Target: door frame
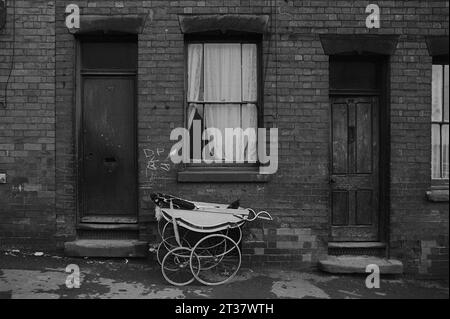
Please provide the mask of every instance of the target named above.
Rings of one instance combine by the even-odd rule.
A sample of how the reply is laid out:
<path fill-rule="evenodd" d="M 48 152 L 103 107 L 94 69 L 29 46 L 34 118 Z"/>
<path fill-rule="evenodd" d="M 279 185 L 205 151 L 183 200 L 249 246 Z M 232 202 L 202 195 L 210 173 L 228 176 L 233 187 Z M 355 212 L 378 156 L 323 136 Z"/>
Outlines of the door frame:
<path fill-rule="evenodd" d="M 83 71 L 81 67 L 81 42 L 86 39 L 102 42 L 127 41 L 137 41 L 137 37 L 125 35 L 115 36 L 79 35 L 75 37 L 75 98 L 75 110 L 74 117 L 75 127 L 74 134 L 75 146 L 76 180 L 76 224 L 77 228 L 84 225 L 95 224 L 137 224 L 139 215 L 138 154 L 137 110 L 138 104 L 138 74 L 137 70 L 95 70 Z M 133 164 L 135 172 L 134 177 L 136 197 L 134 205 L 134 216 L 84 216 L 83 180 L 84 149 L 83 140 L 83 76 L 125 76 L 134 78 L 134 87 L 133 120 L 133 141 L 135 150 L 133 153 Z"/>
<path fill-rule="evenodd" d="M 389 258 L 389 246 L 390 193 L 390 99 L 390 56 L 386 55 L 338 55 L 337 57 L 342 60 L 363 59 L 374 61 L 379 65 L 379 75 L 377 80 L 379 84 L 379 90 L 337 89 L 329 89 L 329 154 L 328 177 L 330 180 L 332 173 L 332 144 L 331 113 L 331 98 L 338 96 L 352 96 L 356 97 L 361 96 L 377 96 L 379 105 L 379 171 L 378 175 L 379 183 L 379 203 L 378 234 L 379 242 L 386 244 L 386 253 Z M 329 239 L 331 243 L 332 213 L 331 215 L 332 196 L 331 185 L 329 185 Z"/>

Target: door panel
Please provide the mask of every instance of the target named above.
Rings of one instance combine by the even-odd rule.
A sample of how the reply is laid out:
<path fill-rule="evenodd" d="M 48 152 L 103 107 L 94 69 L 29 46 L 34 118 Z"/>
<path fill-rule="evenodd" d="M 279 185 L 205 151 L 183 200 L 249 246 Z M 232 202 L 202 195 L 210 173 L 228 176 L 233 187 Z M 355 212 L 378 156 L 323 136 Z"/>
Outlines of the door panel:
<path fill-rule="evenodd" d="M 360 103 L 356 110 L 356 135 L 357 139 L 356 144 L 356 173 L 372 173 L 372 146 L 373 148 L 372 139 L 372 118 L 371 105 L 364 103 Z"/>
<path fill-rule="evenodd" d="M 337 103 L 333 105 L 332 111 L 332 115 L 333 151 L 333 165 L 332 165 L 334 173 L 347 173 L 348 169 L 348 142 L 347 140 L 348 136 L 347 132 L 348 124 L 348 116 L 347 105 L 343 103 Z"/>
<path fill-rule="evenodd" d="M 333 225 L 347 225 L 348 223 L 348 192 L 344 191 L 336 191 L 332 192 L 332 204 L 333 212 L 332 210 Z"/>
<path fill-rule="evenodd" d="M 135 76 L 83 76 L 82 119 L 82 179 L 81 184 L 82 194 L 82 218 L 99 216 L 136 217 L 136 202 L 135 119 L 134 111 L 135 99 Z"/>
<path fill-rule="evenodd" d="M 378 165 L 379 159 L 378 102 L 376 97 L 332 97 L 332 118 L 331 123 L 332 141 L 332 170 L 330 178 L 332 212 L 331 217 L 331 241 L 378 241 L 379 195 Z"/>
<path fill-rule="evenodd" d="M 372 213 L 373 199 L 373 190 L 356 190 L 356 206 L 357 204 L 356 213 L 356 225 L 372 225 L 372 216 L 371 211 Z"/>

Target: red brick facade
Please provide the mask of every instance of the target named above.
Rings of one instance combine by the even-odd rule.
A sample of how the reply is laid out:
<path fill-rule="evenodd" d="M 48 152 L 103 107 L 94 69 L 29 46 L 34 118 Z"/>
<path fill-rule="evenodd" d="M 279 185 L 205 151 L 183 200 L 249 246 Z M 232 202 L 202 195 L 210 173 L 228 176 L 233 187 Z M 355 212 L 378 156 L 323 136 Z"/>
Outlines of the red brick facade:
<path fill-rule="evenodd" d="M 139 238 L 153 242 L 156 236 L 153 217 L 153 205 L 148 195 L 155 190 L 204 201 L 227 202 L 240 198 L 242 205 L 271 212 L 276 221 L 248 225 L 245 230 L 244 253 L 248 262 L 314 268 L 319 259 L 326 256 L 330 228 L 329 157 L 330 114 L 329 91 L 329 56 L 325 54 L 320 39 L 323 34 L 355 35 L 370 34 L 399 36 L 397 46 L 389 60 L 390 76 L 390 139 L 389 214 L 386 239 L 390 256 L 402 259 L 408 273 L 448 277 L 448 202 L 434 203 L 427 200 L 426 193 L 431 188 L 431 72 L 432 60 L 426 42 L 426 36 L 449 36 L 449 1 L 377 1 L 381 11 L 381 28 L 366 29 L 366 1 L 270 1 L 266 0 L 148 1 L 17 1 L 15 5 L 15 36 L 12 27 L 14 12 L 8 7 L 6 28 L 0 31 L 0 102 L 3 97 L 11 62 L 13 66 L 7 89 L 7 106 L 0 109 L 0 172 L 7 172 L 7 184 L 0 184 L 0 247 L 20 246 L 52 249 L 77 236 L 76 125 L 75 121 L 76 87 L 76 39 L 65 27 L 65 6 L 71 3 L 78 4 L 82 15 L 146 14 L 145 29 L 138 36 L 138 124 Z M 263 58 L 264 126 L 279 128 L 279 163 L 277 172 L 265 183 L 177 183 L 177 166 L 170 162 L 170 170 L 146 173 L 147 159 L 143 149 L 163 149 L 166 157 L 174 141 L 169 140 L 170 130 L 184 124 L 184 36 L 179 27 L 178 14 L 264 14 L 269 16 L 269 25 L 262 42 Z"/>

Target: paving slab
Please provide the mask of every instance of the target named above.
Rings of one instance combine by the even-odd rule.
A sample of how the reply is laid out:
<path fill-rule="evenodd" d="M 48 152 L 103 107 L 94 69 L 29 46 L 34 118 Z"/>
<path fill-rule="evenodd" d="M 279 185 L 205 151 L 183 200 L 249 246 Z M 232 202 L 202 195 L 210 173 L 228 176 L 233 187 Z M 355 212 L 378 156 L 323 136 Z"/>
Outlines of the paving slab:
<path fill-rule="evenodd" d="M 368 289 L 366 283 L 367 274 L 331 274 L 318 271 L 314 272 L 296 271 L 291 269 L 255 267 L 251 268 L 241 267 L 236 277 L 227 284 L 211 287 L 195 282 L 183 287 L 175 287 L 165 281 L 158 263 L 151 258 L 76 258 L 52 255 L 48 253 L 38 254 L 6 251 L 0 253 L 0 298 L 50 298 L 77 299 L 96 298 L 113 299 L 117 298 L 130 299 L 196 299 L 200 298 L 227 299 L 272 299 L 276 298 L 291 299 L 375 299 L 409 298 L 449 299 L 448 282 L 420 280 L 403 276 L 381 275 L 379 288 Z M 79 267 L 80 279 L 80 288 L 69 288 L 66 284 L 66 279 L 73 273 L 67 271 L 75 266 Z"/>

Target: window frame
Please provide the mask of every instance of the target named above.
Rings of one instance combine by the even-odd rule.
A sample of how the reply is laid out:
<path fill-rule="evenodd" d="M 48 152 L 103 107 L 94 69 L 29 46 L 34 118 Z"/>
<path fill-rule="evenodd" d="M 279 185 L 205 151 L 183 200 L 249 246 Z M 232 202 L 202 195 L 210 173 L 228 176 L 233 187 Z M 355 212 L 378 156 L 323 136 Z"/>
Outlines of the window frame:
<path fill-rule="evenodd" d="M 257 115 L 257 128 L 264 127 L 263 122 L 264 117 L 263 110 L 263 73 L 262 34 L 241 32 L 228 32 L 224 34 L 219 32 L 207 32 L 196 34 L 186 34 L 184 38 L 184 79 L 183 112 L 183 127 L 187 129 L 188 111 L 189 104 L 187 99 L 188 87 L 188 44 L 228 43 L 251 44 L 256 44 L 257 52 L 257 97 L 256 101 Z M 183 167 L 186 169 L 210 171 L 224 170 L 228 171 L 233 170 L 237 172 L 251 171 L 255 171 L 261 166 L 258 158 L 255 163 L 215 163 L 207 164 L 202 161 L 201 163 L 183 163 Z M 237 104 L 231 102 L 228 104 Z"/>
<path fill-rule="evenodd" d="M 443 70 L 442 75 L 443 79 L 442 84 L 442 90 L 441 121 L 434 121 L 432 118 L 432 113 L 431 111 L 430 118 L 430 143 L 431 147 L 430 154 L 430 160 L 432 155 L 433 150 L 432 149 L 433 145 L 432 144 L 431 138 L 433 127 L 433 125 L 439 125 L 440 130 L 440 146 L 439 161 L 441 166 L 440 171 L 442 177 L 442 125 L 449 125 L 449 121 L 445 121 L 444 116 L 445 109 L 444 106 L 444 98 L 445 94 L 444 89 L 445 88 L 444 83 L 445 77 L 444 66 L 448 66 L 449 62 L 448 55 L 443 56 L 434 56 L 432 60 L 432 67 L 436 65 L 441 66 Z M 442 178 L 444 177 L 436 178 L 432 176 L 432 161 L 430 161 L 430 167 L 431 189 L 448 189 L 449 183 L 449 178 Z M 432 101 L 430 106 L 432 110 Z M 431 91 L 431 96 L 433 93 Z"/>

